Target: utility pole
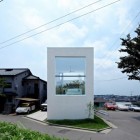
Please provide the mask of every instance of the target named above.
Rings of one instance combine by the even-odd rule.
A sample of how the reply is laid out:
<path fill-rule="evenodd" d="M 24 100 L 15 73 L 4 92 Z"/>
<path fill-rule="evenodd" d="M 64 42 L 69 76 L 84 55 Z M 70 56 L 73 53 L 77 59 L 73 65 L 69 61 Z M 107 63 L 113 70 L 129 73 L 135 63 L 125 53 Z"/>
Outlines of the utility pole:
<path fill-rule="evenodd" d="M 132 103 L 132 94 L 133 92 L 131 90 L 131 100 L 130 100 Z"/>

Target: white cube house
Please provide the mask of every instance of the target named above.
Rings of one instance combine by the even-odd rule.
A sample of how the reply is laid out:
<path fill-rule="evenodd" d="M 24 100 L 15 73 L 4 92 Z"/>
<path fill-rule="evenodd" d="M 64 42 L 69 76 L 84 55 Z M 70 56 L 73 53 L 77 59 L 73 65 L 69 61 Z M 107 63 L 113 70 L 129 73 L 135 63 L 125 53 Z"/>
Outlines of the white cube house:
<path fill-rule="evenodd" d="M 78 48 L 48 48 L 47 51 L 47 91 L 48 97 L 47 101 L 48 105 L 48 111 L 47 116 L 48 120 L 52 120 L 73 119 L 83 119 L 88 118 L 88 114 L 89 114 L 87 105 L 91 102 L 93 103 L 93 90 L 94 92 L 93 85 L 93 59 L 94 61 L 93 54 L 93 48 L 82 48 L 76 47 Z"/>

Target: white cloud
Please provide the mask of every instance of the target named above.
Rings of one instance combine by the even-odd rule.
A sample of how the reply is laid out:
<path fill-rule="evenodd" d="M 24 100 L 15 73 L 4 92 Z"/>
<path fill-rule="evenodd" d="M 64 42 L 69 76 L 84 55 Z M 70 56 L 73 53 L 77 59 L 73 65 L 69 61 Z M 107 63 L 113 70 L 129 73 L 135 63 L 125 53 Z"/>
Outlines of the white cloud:
<path fill-rule="evenodd" d="M 68 8 L 71 4 L 71 0 L 58 0 L 57 3 L 59 7 Z"/>
<path fill-rule="evenodd" d="M 120 70 L 117 69 L 117 64 L 114 63 L 123 54 L 115 51 L 115 47 L 110 48 L 114 40 L 116 40 L 116 34 L 119 35 L 122 30 L 126 27 L 130 20 L 134 17 L 137 12 L 138 8 L 131 12 L 132 8 L 138 7 L 139 0 L 127 1 L 129 0 L 124 0 L 114 4 L 102 9 L 87 15 L 68 23 L 61 26 L 48 31 L 23 41 L 18 44 L 14 44 L 14 46 L 9 46 L 12 48 L 5 48 L 4 54 L 0 55 L 1 67 L 7 66 L 8 67 L 29 67 L 34 74 L 42 78 L 46 77 L 46 48 L 51 46 L 58 47 L 77 46 L 79 45 L 85 47 L 94 47 L 95 59 L 95 78 L 102 79 L 109 79 L 114 78 L 121 77 Z M 4 20 L 2 25 L 3 29 L 2 34 L 3 38 L 7 38 L 15 34 L 22 33 L 55 19 L 91 3 L 91 0 L 82 1 L 80 0 L 73 1 L 69 0 L 43 0 L 39 1 L 27 0 L 22 1 L 16 0 L 6 2 L 6 7 L 2 9 L 2 13 L 4 13 Z M 51 27 L 70 19 L 86 13 L 103 6 L 114 1 L 110 0 L 106 1 L 104 0 L 99 3 L 89 7 L 81 11 L 75 13 L 66 18 L 44 27 L 32 33 L 36 33 L 40 31 Z M 104 89 L 107 91 L 106 87 L 103 85 Z M 8 31 L 4 30 L 8 29 Z"/>
<path fill-rule="evenodd" d="M 88 30 L 87 27 L 83 26 L 81 28 L 72 23 L 69 22 L 69 23 L 63 25 L 63 28 L 62 25 L 59 29 L 60 35 L 61 33 L 63 36 L 63 32 L 65 35 L 66 33 L 68 37 L 69 36 L 73 38 L 81 38 L 85 36 L 86 36 Z"/>
<path fill-rule="evenodd" d="M 107 45 L 109 41 L 109 38 L 107 37 L 103 37 L 105 38 L 102 38 L 99 40 L 92 41 L 87 39 L 87 41 L 86 39 L 83 46 L 86 47 L 94 47 L 94 52 L 95 56 L 94 54 L 95 57 L 101 56 L 106 54 L 106 50 L 108 46 Z"/>
<path fill-rule="evenodd" d="M 102 58 L 98 59 L 100 58 L 95 58 L 94 63 L 95 61 L 95 67 L 98 71 L 99 68 L 102 68 L 104 71 L 107 70 L 114 68 L 115 64 L 115 62 L 110 59 L 106 59 Z"/>
<path fill-rule="evenodd" d="M 90 3 L 90 0 L 88 3 L 88 0 L 86 2 L 84 1 L 79 0 L 73 1 L 75 0 L 71 1 L 73 0 L 57 0 L 57 4 L 59 8 L 66 10 L 66 9 L 71 12 L 72 11 L 76 10 L 82 7 L 82 6 Z"/>
<path fill-rule="evenodd" d="M 25 8 L 27 9 L 22 9 L 22 12 L 20 16 L 21 21 L 23 21 L 23 24 L 30 29 L 32 29 L 41 25 L 45 23 L 45 20 L 41 17 L 36 9 L 32 8 Z"/>
<path fill-rule="evenodd" d="M 63 47 L 71 46 L 76 42 L 85 37 L 88 31 L 86 27 L 85 26 L 79 27 L 72 23 L 68 23 L 64 25 L 54 29 L 46 32 L 42 34 L 39 38 L 40 41 L 45 43 L 48 46 L 52 46 L 56 47 L 61 46 L 61 47 L 65 46 Z"/>

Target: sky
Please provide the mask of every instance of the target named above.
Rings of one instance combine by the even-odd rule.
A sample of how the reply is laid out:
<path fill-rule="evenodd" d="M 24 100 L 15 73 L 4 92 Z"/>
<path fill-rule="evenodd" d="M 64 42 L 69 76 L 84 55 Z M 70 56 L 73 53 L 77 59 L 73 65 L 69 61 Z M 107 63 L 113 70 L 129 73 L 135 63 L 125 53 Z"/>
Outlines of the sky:
<path fill-rule="evenodd" d="M 34 75 L 39 76 L 42 80 L 47 80 L 47 47 L 94 47 L 94 91 L 95 95 L 106 94 L 131 95 L 140 95 L 140 82 L 132 80 L 127 80 L 127 75 L 121 73 L 121 70 L 117 68 L 117 64 L 115 62 L 119 62 L 119 57 L 126 54 L 120 54 L 118 50 L 122 47 L 120 38 L 125 38 L 128 33 L 130 33 L 132 37 L 135 36 L 134 30 L 137 28 L 140 21 L 140 11 L 139 7 L 140 3 L 140 0 L 119 0 L 121 1 L 113 0 L 83 0 L 85 1 L 77 0 L 41 0 L 37 1 L 33 0 L 14 0 L 10 1 L 4 0 L 0 3 L 0 68 L 29 68 Z M 21 34 L 23 34 L 22 36 L 16 37 Z M 36 30 L 31 31 L 31 30 L 36 28 Z"/>

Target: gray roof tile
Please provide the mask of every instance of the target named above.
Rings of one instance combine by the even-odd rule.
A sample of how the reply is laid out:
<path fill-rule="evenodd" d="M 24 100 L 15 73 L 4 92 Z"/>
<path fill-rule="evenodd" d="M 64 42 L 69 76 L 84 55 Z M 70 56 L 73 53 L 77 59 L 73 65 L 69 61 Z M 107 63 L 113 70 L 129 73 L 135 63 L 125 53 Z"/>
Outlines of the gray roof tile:
<path fill-rule="evenodd" d="M 41 79 L 39 77 L 32 75 L 30 75 L 25 78 L 24 79 L 32 80 L 36 80 Z"/>
<path fill-rule="evenodd" d="M 0 76 L 14 76 L 29 70 L 28 68 L 20 68 L 22 69 L 18 68 L 2 68 L 4 69 L 0 69 Z"/>

